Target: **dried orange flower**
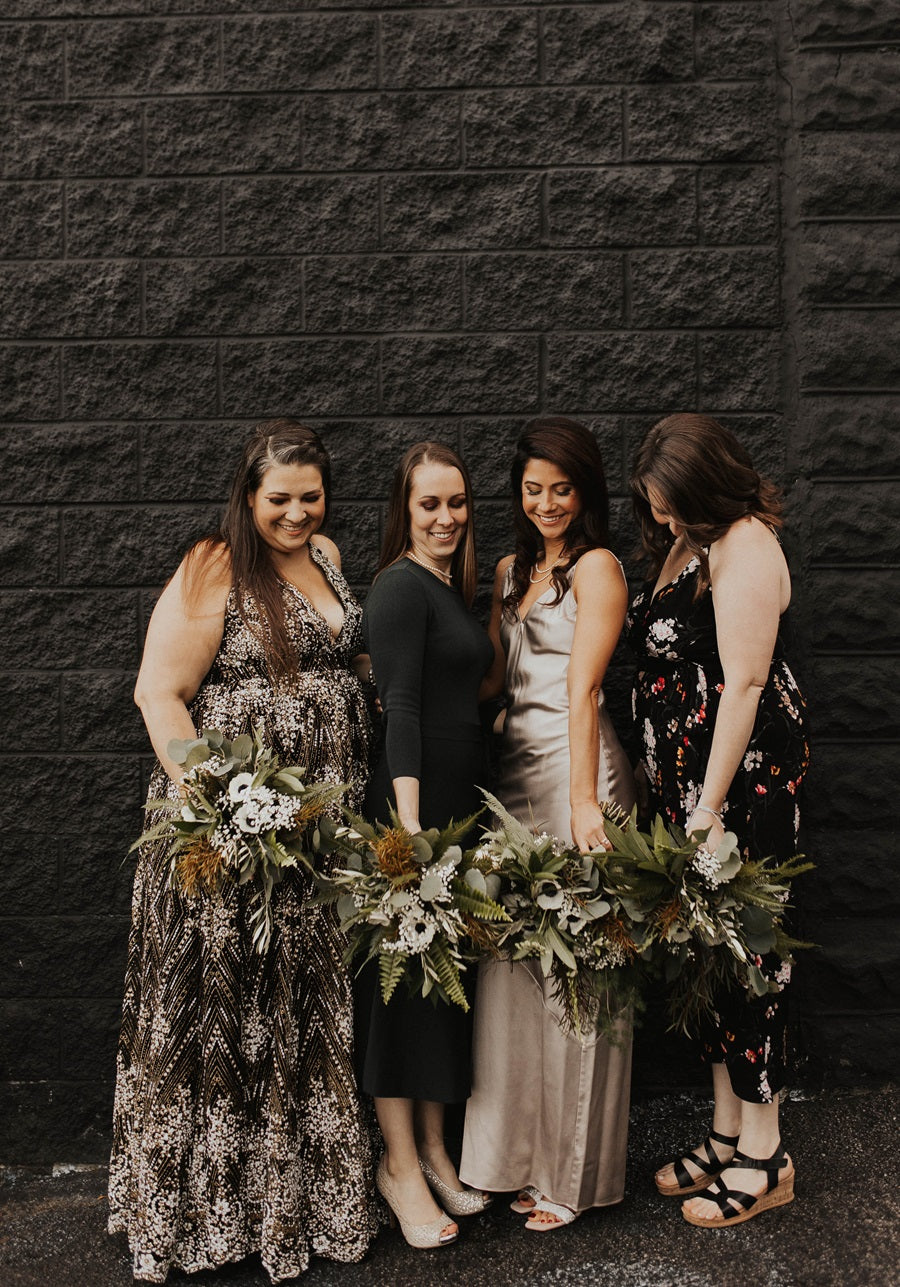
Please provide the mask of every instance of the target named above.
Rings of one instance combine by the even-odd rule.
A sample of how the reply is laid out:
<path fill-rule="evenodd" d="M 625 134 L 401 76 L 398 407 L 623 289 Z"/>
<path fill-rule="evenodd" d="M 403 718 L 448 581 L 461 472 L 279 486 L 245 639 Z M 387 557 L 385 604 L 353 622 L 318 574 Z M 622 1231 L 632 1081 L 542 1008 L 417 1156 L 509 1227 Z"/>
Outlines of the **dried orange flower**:
<path fill-rule="evenodd" d="M 393 828 L 384 832 L 373 843 L 373 848 L 377 856 L 380 871 L 391 879 L 406 883 L 417 876 L 418 872 L 408 832 Z"/>
<path fill-rule="evenodd" d="M 664 935 L 678 919 L 681 912 L 681 904 L 677 898 L 659 910 L 656 914 L 656 919 Z"/>
<path fill-rule="evenodd" d="M 200 892 L 202 888 L 214 890 L 218 887 L 226 865 L 224 855 L 210 844 L 206 837 L 199 837 L 190 847 L 182 851 L 177 860 L 176 871 L 179 882 L 186 895 L 192 896 Z"/>

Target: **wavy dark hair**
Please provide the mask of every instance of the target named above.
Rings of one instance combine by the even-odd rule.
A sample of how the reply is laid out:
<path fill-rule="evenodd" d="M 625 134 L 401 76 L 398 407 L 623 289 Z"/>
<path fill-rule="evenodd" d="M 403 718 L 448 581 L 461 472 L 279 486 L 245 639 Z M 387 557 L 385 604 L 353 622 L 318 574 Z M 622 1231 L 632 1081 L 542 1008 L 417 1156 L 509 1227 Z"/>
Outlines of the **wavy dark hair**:
<path fill-rule="evenodd" d="M 580 504 L 580 513 L 570 524 L 567 535 L 567 560 L 555 568 L 550 579 L 555 591 L 554 603 L 559 603 L 569 587 L 568 573 L 585 551 L 596 548 L 609 548 L 609 499 L 602 459 L 598 444 L 589 429 L 579 421 L 561 416 L 545 416 L 529 421 L 517 443 L 510 472 L 515 536 L 515 554 L 512 569 L 512 588 L 502 602 L 507 617 L 513 617 L 529 585 L 531 571 L 544 548 L 540 533 L 525 513 L 522 500 L 523 479 L 528 460 L 539 459 L 554 463 L 574 485 Z"/>
<path fill-rule="evenodd" d="M 283 583 L 270 556 L 269 548 L 257 530 L 247 498 L 262 485 L 266 473 L 275 466 L 313 465 L 321 474 L 325 503 L 325 522 L 329 514 L 331 486 L 331 467 L 329 455 L 317 433 L 297 420 L 280 418 L 258 423 L 243 449 L 220 527 L 214 534 L 197 542 L 188 553 L 186 591 L 189 602 L 195 592 L 198 578 L 217 559 L 228 558 L 238 612 L 251 630 L 254 626 L 247 616 L 246 598 L 254 599 L 263 622 L 262 642 L 272 674 L 284 677 L 296 669 L 298 657 L 289 636 L 284 610 Z"/>
<path fill-rule="evenodd" d="M 681 413 L 666 417 L 651 428 L 637 451 L 631 477 L 631 487 L 634 511 L 641 530 L 642 553 L 654 577 L 660 573 L 675 539 L 667 527 L 654 521 L 647 489 L 651 486 L 683 530 L 684 543 L 700 561 L 697 595 L 709 584 L 708 547 L 725 534 L 734 523 L 747 516 L 756 517 L 774 531 L 781 527 L 781 491 L 772 481 L 758 474 L 748 454 L 733 432 L 708 415 Z"/>
<path fill-rule="evenodd" d="M 422 441 L 411 446 L 401 459 L 394 474 L 383 540 L 376 575 L 405 555 L 410 546 L 409 505 L 414 469 L 423 464 L 440 464 L 458 469 L 463 479 L 467 505 L 468 519 L 465 533 L 452 557 L 451 574 L 467 605 L 471 608 L 477 587 L 477 565 L 474 535 L 474 504 L 470 477 L 466 465 L 456 451 L 444 444 L 433 441 Z"/>

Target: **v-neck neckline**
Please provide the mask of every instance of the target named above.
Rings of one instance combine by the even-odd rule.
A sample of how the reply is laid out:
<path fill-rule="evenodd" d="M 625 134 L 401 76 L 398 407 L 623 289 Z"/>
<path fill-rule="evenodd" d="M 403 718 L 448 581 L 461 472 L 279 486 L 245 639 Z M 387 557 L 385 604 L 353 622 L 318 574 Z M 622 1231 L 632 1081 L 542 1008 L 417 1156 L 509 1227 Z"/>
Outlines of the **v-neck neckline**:
<path fill-rule="evenodd" d="M 663 592 L 675 586 L 689 569 L 700 562 L 698 554 L 693 554 L 686 564 L 670 579 L 654 589 L 650 597 L 649 606 L 653 605 Z"/>
<path fill-rule="evenodd" d="M 281 578 L 300 598 L 314 616 L 318 618 L 326 627 L 332 646 L 337 644 L 343 633 L 348 621 L 348 611 L 343 599 L 320 559 L 327 558 L 317 546 L 310 542 L 309 548 L 310 556 L 322 572 L 329 586 L 332 590 L 343 611 L 343 620 L 336 634 L 327 619 L 311 600 L 296 584 L 285 577 Z"/>

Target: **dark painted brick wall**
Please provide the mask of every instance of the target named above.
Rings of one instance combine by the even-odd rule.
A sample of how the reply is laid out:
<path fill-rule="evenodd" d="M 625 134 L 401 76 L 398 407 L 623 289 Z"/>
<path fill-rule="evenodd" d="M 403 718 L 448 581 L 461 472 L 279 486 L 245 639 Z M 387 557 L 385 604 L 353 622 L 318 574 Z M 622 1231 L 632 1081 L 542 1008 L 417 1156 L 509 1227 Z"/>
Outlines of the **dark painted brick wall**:
<path fill-rule="evenodd" d="M 320 425 L 334 453 L 338 501 L 333 530 L 360 591 L 371 576 L 390 471 L 403 447 L 427 434 L 459 445 L 474 469 L 484 571 L 509 547 L 504 468 L 522 420 L 540 409 L 589 418 L 602 445 L 614 494 L 619 551 L 634 543 L 625 496 L 629 458 L 649 423 L 675 408 L 703 408 L 728 420 L 790 493 L 798 668 L 810 691 L 817 734 L 808 842 L 820 865 L 804 896 L 804 926 L 824 947 L 804 968 L 800 1030 L 809 1076 L 885 1074 L 900 1056 L 895 922 L 900 902 L 890 797 L 897 766 L 894 660 L 897 647 L 895 496 L 898 365 L 897 33 L 890 0 L 585 3 L 329 0 L 3 0 L 0 11 L 0 393 L 3 444 L 1 653 L 7 781 L 0 808 L 0 1111 L 3 1160 L 34 1163 L 105 1156 L 131 879 L 123 855 L 138 826 L 148 747 L 130 693 L 152 599 L 184 548 L 217 514 L 240 440 L 258 417 L 290 412 Z M 637 1074 L 646 1085 L 694 1079 L 694 1064 L 646 1029 Z M 623 722 L 628 662 L 619 657 L 609 684 Z"/>

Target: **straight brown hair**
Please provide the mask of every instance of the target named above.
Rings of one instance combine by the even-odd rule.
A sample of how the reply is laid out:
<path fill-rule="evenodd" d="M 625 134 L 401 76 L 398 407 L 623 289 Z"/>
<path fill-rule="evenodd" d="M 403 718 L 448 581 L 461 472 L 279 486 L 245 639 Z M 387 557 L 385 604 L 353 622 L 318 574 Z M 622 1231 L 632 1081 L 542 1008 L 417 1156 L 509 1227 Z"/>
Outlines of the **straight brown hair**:
<path fill-rule="evenodd" d="M 229 561 L 237 609 L 248 628 L 259 634 L 247 616 L 246 599 L 251 598 L 258 607 L 263 626 L 261 638 L 272 674 L 285 677 L 297 669 L 297 657 L 287 629 L 283 594 L 284 584 L 271 559 L 269 548 L 257 530 L 247 498 L 262 485 L 266 473 L 275 466 L 312 465 L 320 471 L 324 493 L 326 522 L 330 506 L 331 472 L 330 458 L 321 440 L 314 430 L 293 419 L 279 418 L 258 423 L 243 449 L 220 527 L 215 533 L 197 542 L 187 554 L 185 592 L 188 603 L 194 597 L 198 581 L 214 561 L 226 557 Z"/>
<path fill-rule="evenodd" d="M 465 533 L 452 557 L 451 574 L 468 607 L 472 606 L 477 587 L 477 564 L 474 535 L 474 504 L 470 477 L 466 465 L 456 451 L 444 444 L 432 441 L 422 441 L 411 446 L 400 460 L 394 475 L 389 502 L 384 535 L 376 575 L 405 555 L 410 547 L 409 508 L 413 473 L 418 466 L 426 464 L 440 464 L 458 469 L 463 478 L 468 517 Z"/>

